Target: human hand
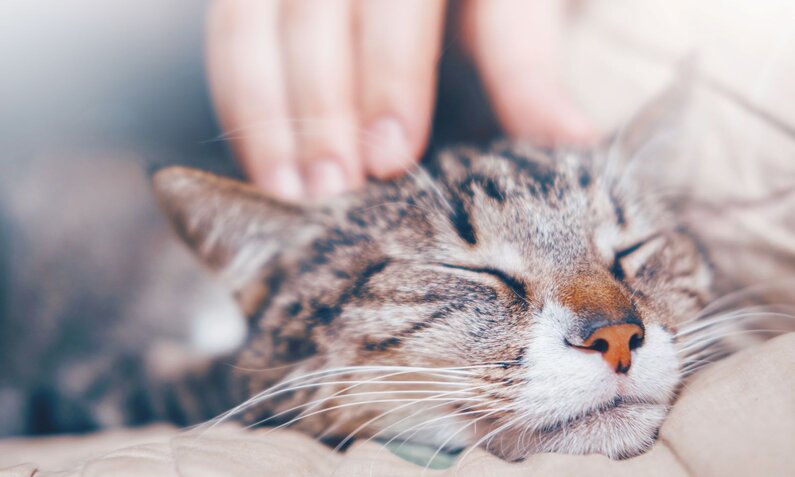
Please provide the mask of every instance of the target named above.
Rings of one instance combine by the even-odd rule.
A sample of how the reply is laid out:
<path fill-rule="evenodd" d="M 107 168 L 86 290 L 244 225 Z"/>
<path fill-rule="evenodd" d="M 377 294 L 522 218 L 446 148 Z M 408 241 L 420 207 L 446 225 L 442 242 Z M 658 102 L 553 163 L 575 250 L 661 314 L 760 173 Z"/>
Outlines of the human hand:
<path fill-rule="evenodd" d="M 208 74 L 218 115 L 247 174 L 268 194 L 287 200 L 322 197 L 355 188 L 369 176 L 385 179 L 399 175 L 420 158 L 429 134 L 446 4 L 441 0 L 217 0 L 210 11 L 207 51 Z M 589 141 L 595 133 L 562 91 L 557 75 L 557 50 L 561 2 L 554 0 L 462 0 L 461 33 L 483 80 L 499 121 L 509 135 L 545 143 Z"/>

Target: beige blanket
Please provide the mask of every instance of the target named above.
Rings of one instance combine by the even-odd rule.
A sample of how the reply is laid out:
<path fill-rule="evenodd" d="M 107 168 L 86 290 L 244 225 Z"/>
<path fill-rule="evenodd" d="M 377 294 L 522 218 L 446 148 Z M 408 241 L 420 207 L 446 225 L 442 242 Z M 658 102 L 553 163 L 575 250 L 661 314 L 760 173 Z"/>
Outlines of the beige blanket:
<path fill-rule="evenodd" d="M 649 453 L 623 461 L 612 461 L 600 455 L 578 456 L 539 454 L 517 464 L 506 463 L 478 449 L 447 470 L 427 470 L 426 475 L 463 476 L 580 476 L 584 475 L 639 476 L 792 476 L 795 468 L 795 333 L 790 333 L 736 355 L 704 371 L 689 383 L 661 431 L 659 441 Z M 345 454 L 335 454 L 306 436 L 290 431 L 222 429 L 198 438 L 164 425 L 145 429 L 103 433 L 91 436 L 9 440 L 0 443 L 0 468 L 13 465 L 0 474 L 23 477 L 72 476 L 270 476 L 413 476 L 422 474 L 424 468 L 400 459 L 375 443 L 354 444 Z"/>
<path fill-rule="evenodd" d="M 686 186 L 707 200 L 719 203 L 750 201 L 795 186 L 795 41 L 792 26 L 795 4 L 789 0 L 731 2 L 723 0 L 599 0 L 578 3 L 566 34 L 565 80 L 579 101 L 605 131 L 613 129 L 670 78 L 671 65 L 687 53 L 696 53 L 707 88 L 701 87 L 695 102 L 694 143 L 682 161 L 671 163 L 682 170 Z M 795 333 L 746 350 L 701 372 L 688 384 L 650 453 L 620 463 L 598 456 L 537 455 L 520 464 L 508 464 L 477 450 L 454 468 L 426 474 L 476 476 L 547 475 L 774 476 L 795 475 Z M 197 440 L 166 426 L 85 436 L 0 441 L 0 467 L 9 475 L 29 476 L 114 475 L 170 476 L 175 475 L 280 475 L 398 476 L 421 475 L 422 468 L 399 459 L 374 443 L 354 445 L 345 455 L 332 454 L 314 441 L 290 431 L 244 432 L 228 428 Z M 791 193 L 760 209 L 752 207 L 718 208 L 706 230 L 720 267 L 738 286 L 795 274 L 795 198 Z M 792 302 L 792 286 L 779 286 L 780 296 Z"/>

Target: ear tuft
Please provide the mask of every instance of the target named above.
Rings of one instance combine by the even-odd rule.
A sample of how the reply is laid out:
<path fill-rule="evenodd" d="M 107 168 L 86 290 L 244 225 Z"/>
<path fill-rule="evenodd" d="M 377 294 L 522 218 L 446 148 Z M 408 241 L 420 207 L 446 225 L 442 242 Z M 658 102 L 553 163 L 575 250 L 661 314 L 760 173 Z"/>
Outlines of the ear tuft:
<path fill-rule="evenodd" d="M 194 169 L 183 167 L 171 167 L 159 171 L 152 177 L 155 193 L 161 205 L 181 238 L 215 268 L 219 265 L 218 261 L 223 259 L 205 247 L 214 245 L 207 242 L 213 230 L 217 236 L 213 242 L 233 232 L 232 227 L 235 221 L 249 221 L 260 214 L 256 202 L 262 202 L 262 207 L 268 207 L 267 199 L 252 187 L 239 182 Z M 222 230 L 216 230 L 220 227 L 227 227 L 226 233 Z"/>
<path fill-rule="evenodd" d="M 164 211 L 185 243 L 198 254 L 201 259 L 214 270 L 219 272 L 233 283 L 233 288 L 253 278 L 261 268 L 277 254 L 297 243 L 289 237 L 300 229 L 312 229 L 305 221 L 305 216 L 299 208 L 276 202 L 264 196 L 254 186 L 186 167 L 170 167 L 157 172 L 152 179 L 156 195 Z"/>
<path fill-rule="evenodd" d="M 268 200 L 255 187 L 235 180 L 225 178 L 195 169 L 181 166 L 175 166 L 159 170 L 153 174 L 152 179 L 155 192 L 163 205 L 167 205 L 171 201 L 181 202 L 199 195 L 211 194 L 215 195 L 226 193 L 247 195 L 252 198 L 257 198 L 264 201 Z"/>
<path fill-rule="evenodd" d="M 647 149 L 656 149 L 660 148 L 664 150 L 675 149 L 681 139 L 683 128 L 693 91 L 696 72 L 696 62 L 694 58 L 688 57 L 681 61 L 677 69 L 675 78 L 667 88 L 638 111 L 627 125 L 619 131 L 615 141 L 625 159 L 630 160 L 641 154 L 645 153 Z"/>

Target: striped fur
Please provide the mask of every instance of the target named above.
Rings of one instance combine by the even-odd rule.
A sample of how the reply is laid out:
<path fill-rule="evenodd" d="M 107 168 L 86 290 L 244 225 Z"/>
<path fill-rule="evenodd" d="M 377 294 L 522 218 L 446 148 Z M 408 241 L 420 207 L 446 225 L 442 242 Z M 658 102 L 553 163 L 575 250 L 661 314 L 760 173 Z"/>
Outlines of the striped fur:
<path fill-rule="evenodd" d="M 422 168 L 393 183 L 370 183 L 366 189 L 326 203 L 294 207 L 271 202 L 247 186 L 190 169 L 167 169 L 154 177 L 158 197 L 184 239 L 222 276 L 246 276 L 231 285 L 248 315 L 249 337 L 235 358 L 235 377 L 251 396 L 304 375 L 353 366 L 412 367 L 443 370 L 467 367 L 466 386 L 481 389 L 472 395 L 476 406 L 460 400 L 422 416 L 451 417 L 447 432 L 419 439 L 445 446 L 471 444 L 503 425 L 504 431 L 483 443 L 491 450 L 512 460 L 537 451 L 603 452 L 616 457 L 637 453 L 649 444 L 679 383 L 678 363 L 671 343 L 678 322 L 695 312 L 710 293 L 710 270 L 699 246 L 639 175 L 625 175 L 606 151 L 560 152 L 502 143 L 487 149 L 461 148 L 444 151 Z M 395 437 L 423 403 L 401 409 L 396 404 L 358 403 L 348 388 L 350 379 L 380 379 L 377 374 L 342 373 L 335 384 L 300 387 L 267 399 L 256 399 L 233 412 L 234 416 L 251 425 L 285 423 L 321 438 L 349 435 Z M 629 313 L 650 332 L 626 381 L 616 382 L 600 361 L 563 347 L 582 340 L 593 319 Z M 428 378 L 429 371 L 418 371 L 413 378 L 428 385 L 390 385 L 395 378 L 355 386 L 359 395 L 366 391 L 397 399 L 402 393 L 438 390 L 445 377 Z M 611 435 L 630 420 L 642 423 L 636 435 Z M 453 418 L 459 414 L 485 417 L 477 428 L 463 430 L 472 420 Z M 580 397 L 568 379 L 583 379 Z M 551 365 L 545 355 L 562 355 L 560 365 Z M 581 442 L 568 435 L 577 421 Z M 300 406 L 318 401 L 310 413 Z"/>

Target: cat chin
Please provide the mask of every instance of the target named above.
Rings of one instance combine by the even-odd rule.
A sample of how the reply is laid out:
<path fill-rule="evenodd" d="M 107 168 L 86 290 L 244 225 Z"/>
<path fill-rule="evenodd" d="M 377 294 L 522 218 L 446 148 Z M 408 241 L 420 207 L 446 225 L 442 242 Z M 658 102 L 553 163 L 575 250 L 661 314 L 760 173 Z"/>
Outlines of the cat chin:
<path fill-rule="evenodd" d="M 608 409 L 596 411 L 563 424 L 532 432 L 522 428 L 502 433 L 488 444 L 486 449 L 501 458 L 510 461 L 521 461 L 533 454 L 547 452 L 554 452 L 570 454 L 603 454 L 614 459 L 625 459 L 641 454 L 652 446 L 656 438 L 658 431 L 668 412 L 669 406 L 662 404 L 638 403 L 624 403 Z"/>

